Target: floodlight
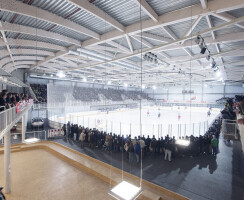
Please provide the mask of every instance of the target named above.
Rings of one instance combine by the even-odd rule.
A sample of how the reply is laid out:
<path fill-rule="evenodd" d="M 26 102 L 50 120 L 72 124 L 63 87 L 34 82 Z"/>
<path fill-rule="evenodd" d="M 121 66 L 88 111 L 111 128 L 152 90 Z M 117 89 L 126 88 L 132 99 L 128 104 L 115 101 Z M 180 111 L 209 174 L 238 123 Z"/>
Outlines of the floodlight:
<path fill-rule="evenodd" d="M 214 68 L 216 67 L 216 62 L 213 60 L 211 63 L 211 67 Z"/>
<path fill-rule="evenodd" d="M 207 55 L 206 57 L 207 61 L 209 61 L 211 57 L 209 56 L 211 55 Z"/>
<path fill-rule="evenodd" d="M 53 74 L 49 75 L 52 77 L 53 77 Z"/>
<path fill-rule="evenodd" d="M 123 181 L 117 185 L 109 191 L 109 194 L 119 200 L 135 200 L 142 192 L 142 188 L 131 184 L 125 181 Z"/>
<path fill-rule="evenodd" d="M 201 36 L 200 38 L 199 34 L 195 40 L 196 44 L 199 44 L 201 40 Z"/>
<path fill-rule="evenodd" d="M 142 89 L 145 89 L 146 86 L 144 85 L 142 85 Z"/>
<path fill-rule="evenodd" d="M 129 85 L 126 83 L 124 83 L 124 87 L 127 87 Z"/>
<path fill-rule="evenodd" d="M 219 70 L 218 66 L 217 68 L 216 66 L 214 69 L 214 72 L 218 72 Z"/>
<path fill-rule="evenodd" d="M 87 82 L 87 78 L 85 76 L 83 79 L 83 82 Z"/>
<path fill-rule="evenodd" d="M 205 87 L 207 87 L 207 84 L 204 84 Z"/>
<path fill-rule="evenodd" d="M 207 48 L 206 47 L 202 47 L 200 52 L 201 54 L 205 54 Z"/>
<path fill-rule="evenodd" d="M 110 85 L 111 83 L 111 81 L 108 81 L 107 84 Z"/>
<path fill-rule="evenodd" d="M 59 71 L 57 74 L 58 77 L 60 78 L 64 78 L 66 76 L 64 72 L 63 71 Z"/>
<path fill-rule="evenodd" d="M 153 89 L 154 90 L 156 90 L 156 86 L 154 84 Z"/>

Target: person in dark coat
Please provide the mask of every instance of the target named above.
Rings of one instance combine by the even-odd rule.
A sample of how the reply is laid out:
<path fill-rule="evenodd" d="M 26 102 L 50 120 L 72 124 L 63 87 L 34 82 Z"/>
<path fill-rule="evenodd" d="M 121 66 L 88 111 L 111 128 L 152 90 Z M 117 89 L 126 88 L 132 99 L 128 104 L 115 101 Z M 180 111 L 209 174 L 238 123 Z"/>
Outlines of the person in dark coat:
<path fill-rule="evenodd" d="M 67 125 L 67 138 L 71 137 L 70 136 L 71 129 L 70 124 L 70 122 L 68 122 Z"/>
<path fill-rule="evenodd" d="M 127 143 L 128 149 L 127 151 L 129 155 L 129 163 L 131 164 L 133 161 L 133 156 L 134 158 L 133 153 L 134 155 L 134 149 L 133 142 L 128 140 L 126 143 Z"/>
<path fill-rule="evenodd" d="M 6 199 L 3 193 L 2 192 L 3 187 L 0 187 L 0 200 L 6 200 Z"/>
<path fill-rule="evenodd" d="M 134 146 L 134 150 L 136 157 L 137 163 L 139 163 L 140 159 L 141 151 L 141 147 L 138 141 L 137 140 Z"/>
<path fill-rule="evenodd" d="M 66 124 L 63 124 L 62 129 L 64 133 L 64 136 L 66 136 Z"/>
<path fill-rule="evenodd" d="M 2 111 L 6 108 L 8 108 L 6 98 L 7 98 L 7 94 L 3 92 L 2 93 L 0 99 L 0 111 Z"/>

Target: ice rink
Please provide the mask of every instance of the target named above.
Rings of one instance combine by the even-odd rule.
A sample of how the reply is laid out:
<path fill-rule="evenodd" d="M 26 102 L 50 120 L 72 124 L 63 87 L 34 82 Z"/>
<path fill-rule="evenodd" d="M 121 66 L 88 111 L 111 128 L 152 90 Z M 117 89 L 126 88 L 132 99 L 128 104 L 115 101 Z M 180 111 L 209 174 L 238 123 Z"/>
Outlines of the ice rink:
<path fill-rule="evenodd" d="M 119 109 L 112 111 L 106 112 L 96 111 L 69 113 L 64 116 L 54 116 L 53 120 L 64 123 L 69 121 L 76 124 L 82 125 L 86 127 L 95 128 L 101 130 L 118 134 L 125 135 L 131 134 L 132 137 L 140 135 L 140 120 L 143 127 L 141 127 L 142 135 L 154 135 L 158 138 L 159 137 L 165 136 L 168 134 L 177 138 L 180 137 L 193 134 L 194 136 L 203 135 L 209 126 L 219 113 L 219 109 L 212 108 L 210 117 L 207 114 L 209 108 L 203 107 L 158 107 L 143 107 L 140 112 L 140 109 Z M 160 117 L 158 116 L 160 112 Z"/>

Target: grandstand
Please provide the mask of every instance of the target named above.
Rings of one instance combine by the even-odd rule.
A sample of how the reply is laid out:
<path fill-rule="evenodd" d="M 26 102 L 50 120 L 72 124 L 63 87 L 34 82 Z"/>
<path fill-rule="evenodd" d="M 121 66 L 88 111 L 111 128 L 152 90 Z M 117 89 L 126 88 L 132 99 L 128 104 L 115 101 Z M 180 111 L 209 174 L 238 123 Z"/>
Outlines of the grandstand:
<path fill-rule="evenodd" d="M 168 200 L 244 200 L 244 101 L 244 4 L 243 0 L 84 0 L 0 0 L 0 164 L 0 200 L 5 199 L 31 200 L 36 199 L 70 199 L 75 200 L 106 199 L 133 200 L 137 199 Z"/>

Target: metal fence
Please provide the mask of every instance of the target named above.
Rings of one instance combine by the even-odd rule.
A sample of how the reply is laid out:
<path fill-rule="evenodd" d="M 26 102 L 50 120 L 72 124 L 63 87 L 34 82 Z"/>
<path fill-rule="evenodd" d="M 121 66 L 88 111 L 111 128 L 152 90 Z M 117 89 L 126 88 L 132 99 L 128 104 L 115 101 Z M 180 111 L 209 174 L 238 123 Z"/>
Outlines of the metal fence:
<path fill-rule="evenodd" d="M 25 135 L 26 138 L 24 139 L 32 138 L 36 138 L 42 140 L 47 140 L 47 132 L 44 130 L 40 131 L 36 131 L 26 132 Z"/>
<path fill-rule="evenodd" d="M 64 117 L 58 120 L 56 116 L 49 118 L 49 126 L 55 129 L 61 129 L 63 125 L 69 121 L 74 124 L 77 124 L 82 126 L 91 128 L 95 128 L 101 131 L 109 132 L 114 133 L 121 135 L 130 135 L 134 138 L 136 136 L 140 135 L 140 130 L 143 135 L 152 137 L 154 134 L 156 138 L 166 137 L 164 136 L 168 135 L 171 137 L 175 136 L 176 139 L 192 135 L 197 136 L 205 134 L 209 127 L 208 121 L 198 122 L 200 123 L 184 124 L 140 124 L 134 123 L 126 123 L 118 121 L 110 121 L 105 119 L 97 118 L 90 119 L 89 117 L 79 116 L 74 116 L 70 115 L 68 118 Z"/>
<path fill-rule="evenodd" d="M 5 111 L 0 112 L 0 132 L 2 131 L 12 123 L 17 117 L 18 115 L 19 117 L 20 113 L 16 114 L 16 107 L 12 107 L 12 108 L 4 110 Z"/>
<path fill-rule="evenodd" d="M 33 103 L 28 101 L 28 104 L 26 104 L 27 102 L 25 102 L 23 107 L 22 106 L 21 111 L 19 107 L 17 108 L 16 106 L 5 110 L 1 112 L 0 113 L 0 139 L 17 123 L 26 112 L 28 110 L 32 107 Z M 17 110 L 18 112 L 15 111 Z"/>

